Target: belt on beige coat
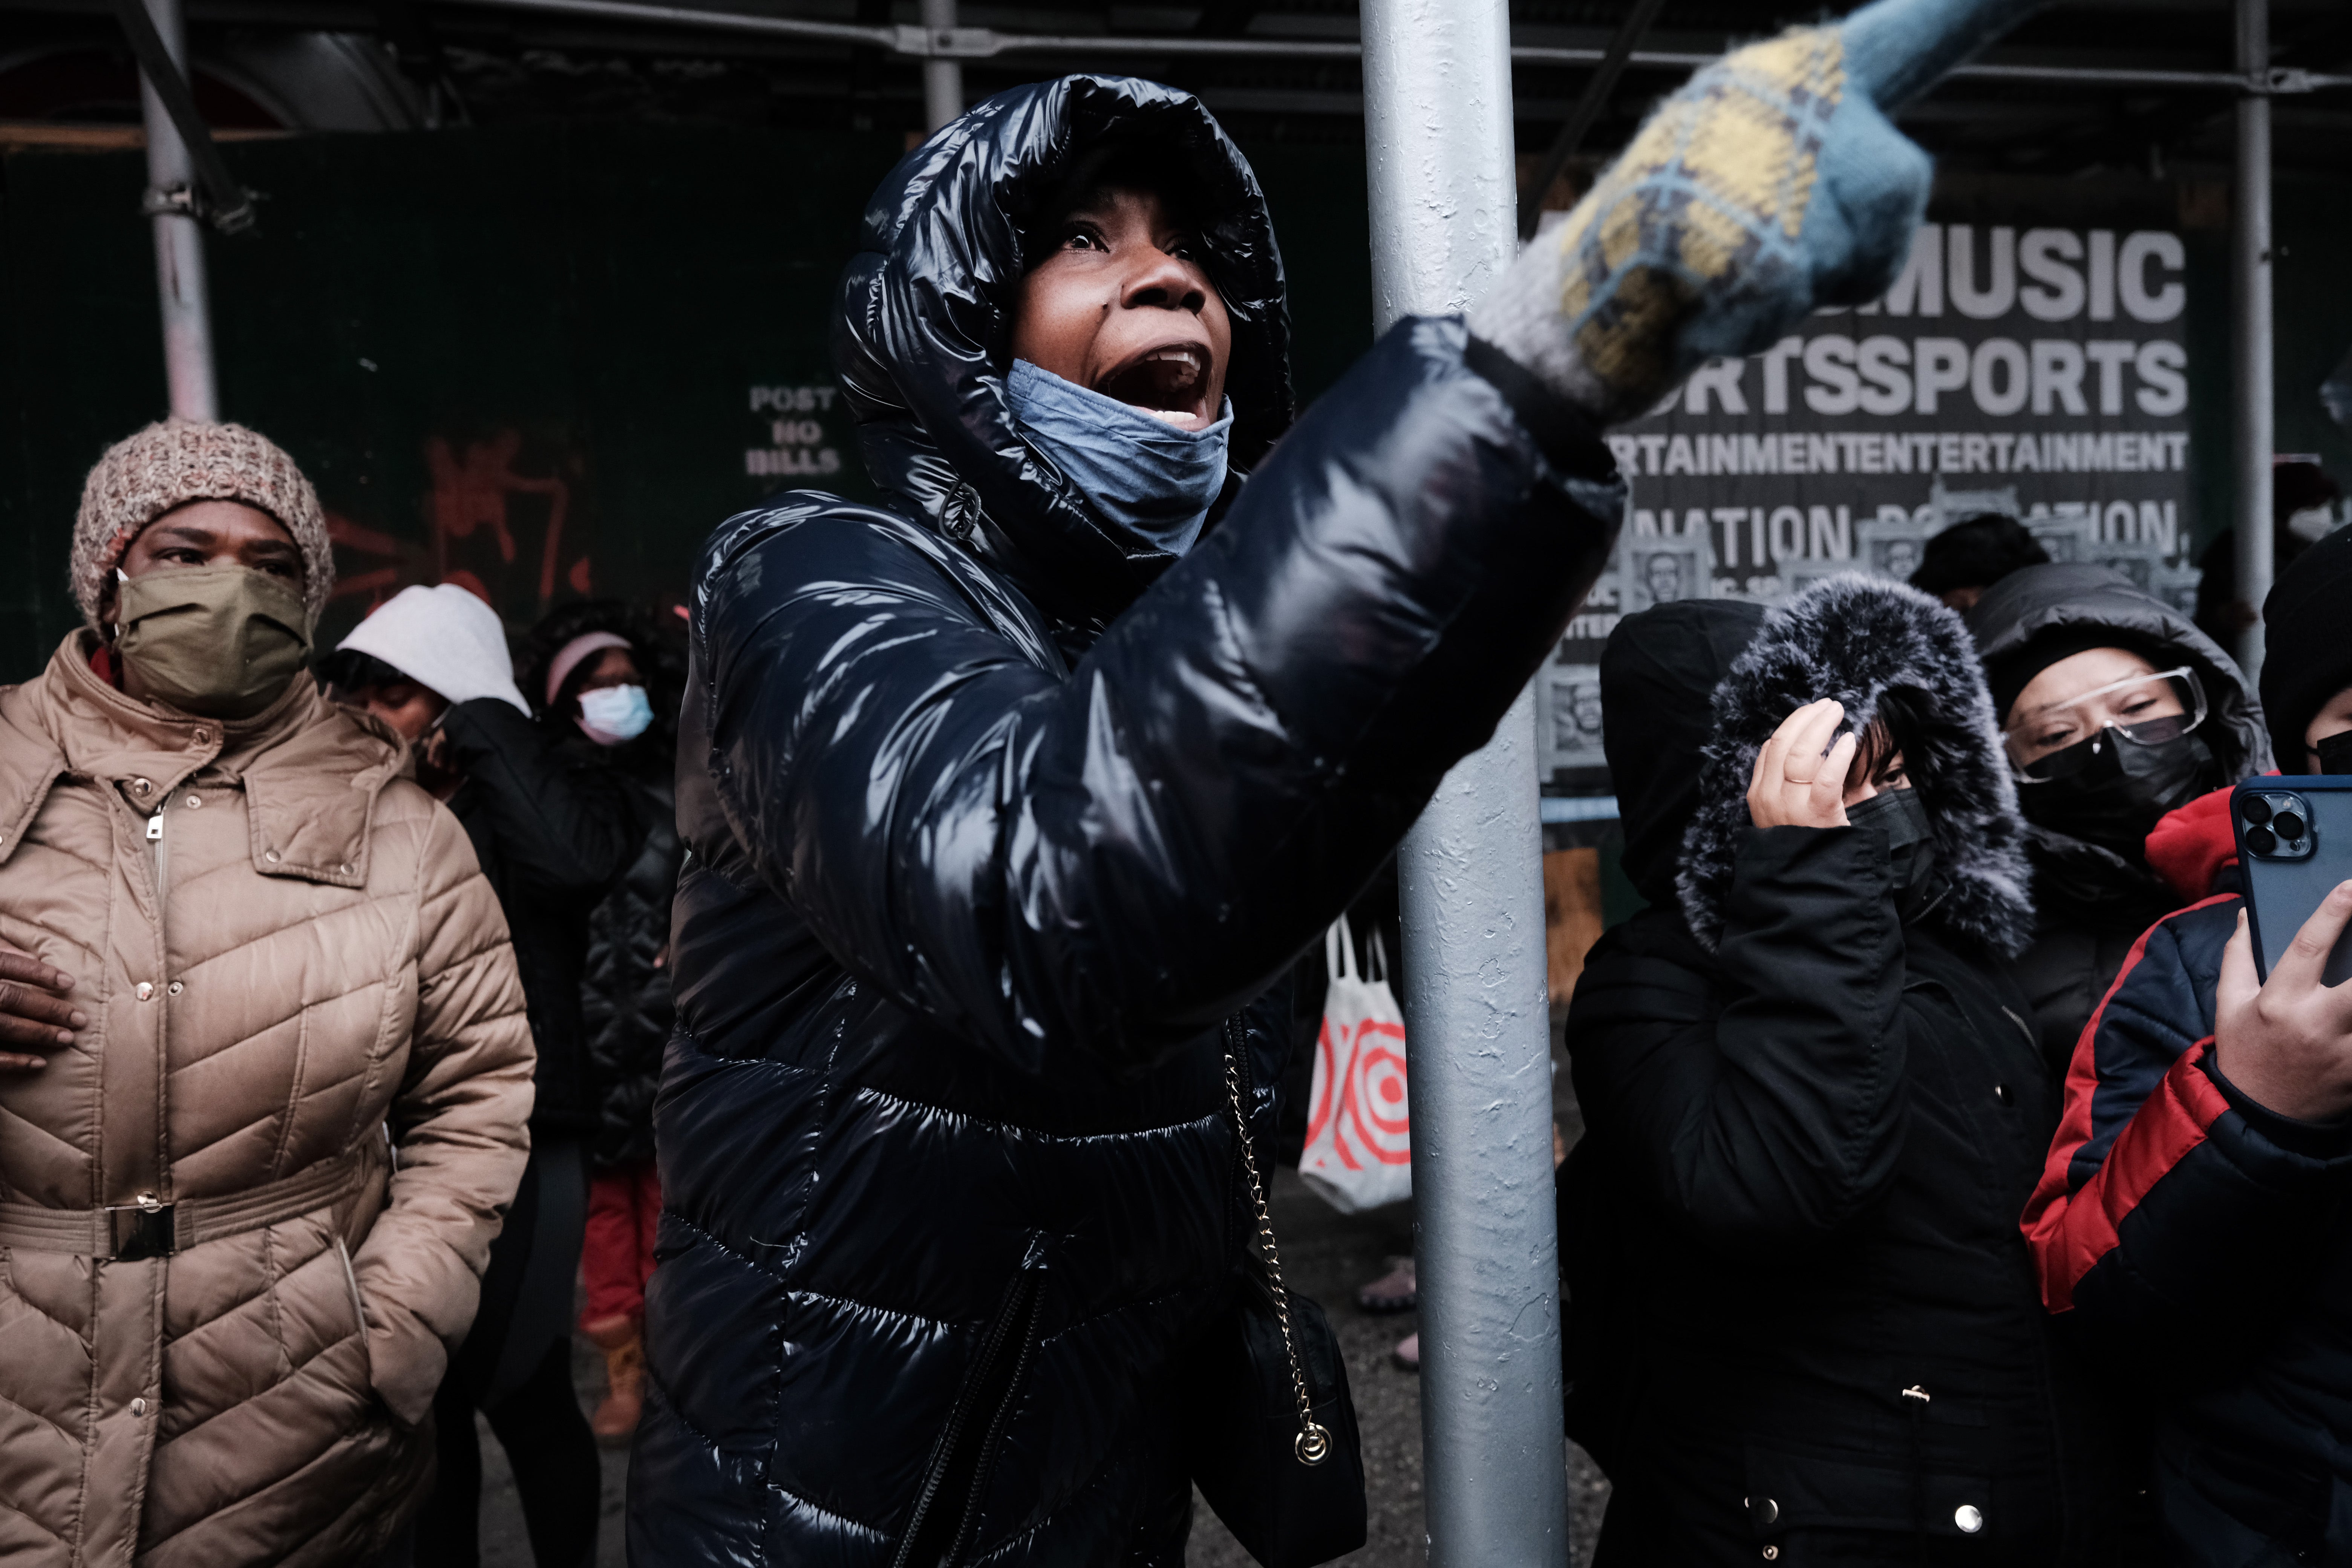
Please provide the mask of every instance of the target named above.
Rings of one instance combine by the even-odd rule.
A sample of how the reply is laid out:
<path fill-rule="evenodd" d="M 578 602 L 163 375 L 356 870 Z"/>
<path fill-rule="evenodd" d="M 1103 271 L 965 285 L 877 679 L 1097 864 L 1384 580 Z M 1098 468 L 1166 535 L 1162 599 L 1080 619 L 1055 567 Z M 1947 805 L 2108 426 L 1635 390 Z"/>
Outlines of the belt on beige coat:
<path fill-rule="evenodd" d="M 0 1245 L 123 1261 L 166 1256 L 216 1239 L 289 1220 L 343 1201 L 384 1164 L 383 1142 L 373 1138 L 288 1176 L 234 1194 L 167 1204 L 145 1194 L 134 1204 L 68 1210 L 16 1203 L 0 1203 Z"/>

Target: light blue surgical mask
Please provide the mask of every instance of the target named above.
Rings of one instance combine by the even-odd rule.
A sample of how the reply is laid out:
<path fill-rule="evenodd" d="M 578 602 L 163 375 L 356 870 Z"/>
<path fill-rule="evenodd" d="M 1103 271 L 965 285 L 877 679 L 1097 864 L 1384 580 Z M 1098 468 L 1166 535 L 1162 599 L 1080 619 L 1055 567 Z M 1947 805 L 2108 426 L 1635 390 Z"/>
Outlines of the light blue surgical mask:
<path fill-rule="evenodd" d="M 653 714 L 646 690 L 641 686 L 632 684 L 593 689 L 581 694 L 580 727 L 586 735 L 600 745 L 615 746 L 640 736 L 651 725 Z"/>
<path fill-rule="evenodd" d="M 1026 442 L 1066 477 L 1098 513 L 1171 553 L 1183 554 L 1194 544 L 1226 479 L 1228 437 L 1234 418 L 1229 398 L 1221 405 L 1219 420 L 1200 431 L 1185 431 L 1115 399 L 1067 381 L 1024 361 L 1014 360 L 1007 378 L 1008 404 Z"/>

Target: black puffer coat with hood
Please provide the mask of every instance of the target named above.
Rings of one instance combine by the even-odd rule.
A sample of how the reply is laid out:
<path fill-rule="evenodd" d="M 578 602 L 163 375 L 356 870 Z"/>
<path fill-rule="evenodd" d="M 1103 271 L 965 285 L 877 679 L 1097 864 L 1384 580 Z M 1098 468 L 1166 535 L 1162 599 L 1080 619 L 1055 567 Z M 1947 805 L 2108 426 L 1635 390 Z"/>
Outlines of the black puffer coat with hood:
<path fill-rule="evenodd" d="M 2040 639 L 2058 637 L 2075 648 L 2087 629 L 2113 633 L 2112 643 L 2148 658 L 2160 670 L 2186 666 L 2195 671 L 2210 702 L 2209 717 L 2196 732 L 2213 758 L 2196 784 L 2164 810 L 2273 766 L 2260 706 L 2233 660 L 2186 616 L 2108 569 L 2086 563 L 2055 563 L 2021 569 L 1995 583 L 1965 617 L 1989 670 L 2022 655 Z M 2032 821 L 2038 785 L 2020 785 L 2037 911 L 2035 937 L 2017 965 L 2047 1058 L 2063 1076 L 2084 1027 L 2140 934 L 2182 901 L 2137 848 L 2129 856 Z"/>
<path fill-rule="evenodd" d="M 1453 763 L 1488 736 L 1600 570 L 1624 495 L 1597 440 L 1559 437 L 1550 458 L 1528 430 L 1556 427 L 1467 366 L 1459 321 L 1402 322 L 1265 457 L 1288 420 L 1282 276 L 1265 209 L 1246 164 L 1192 97 L 1140 81 L 1078 77 L 1000 94 L 931 138 L 877 192 L 844 287 L 835 352 L 885 505 L 798 492 L 720 527 L 697 569 L 677 797 L 689 857 L 675 909 L 676 1034 L 655 1111 L 666 1205 L 647 1310 L 648 1392 L 631 1474 L 630 1551 L 638 1563 L 1178 1563 L 1192 1502 L 1171 1419 L 1182 1348 L 1231 1299 L 1244 1236 L 1223 1071 L 1230 1041 L 1265 1147 L 1290 1019 L 1276 979 L 1375 873 Z M 1011 310 L 1043 202 L 1078 153 L 1114 135 L 1154 141 L 1208 193 L 1205 261 L 1234 321 L 1235 459 L 1257 471 L 1181 562 L 1107 522 L 1015 435 L 1003 401 Z"/>
<path fill-rule="evenodd" d="M 1567 1025 L 1573 1075 L 1587 1129 L 1563 1175 L 1560 1229 L 1570 1290 L 1570 1428 L 1615 1483 L 1597 1562 L 1604 1565 L 1942 1562 L 2084 1563 L 2112 1548 L 2111 1492 L 2095 1400 L 2043 1311 L 2018 1220 L 2056 1122 L 2058 1098 L 2000 963 L 2030 931 L 2021 829 L 1978 668 L 1958 616 L 1915 590 L 1852 576 L 1830 580 L 1762 622 L 1748 605 L 1676 603 L 1623 621 L 1601 664 L 1608 759 L 1626 811 L 1626 868 L 1652 906 L 1603 937 L 1585 964 Z M 1864 725 L 1898 690 L 1917 720 L 1905 757 L 1931 827 L 1937 878 L 1905 903 L 1894 885 L 1883 816 L 1832 829 L 1752 826 L 1745 798 L 1757 752 L 1791 710 L 1829 695 Z"/>
<path fill-rule="evenodd" d="M 503 700 L 488 697 L 454 705 L 440 722 L 453 764 L 465 777 L 447 806 L 466 829 L 484 875 L 491 881 L 512 934 L 538 1056 L 530 1126 L 541 1140 L 587 1136 L 599 1123 L 583 1021 L 582 982 L 589 942 L 590 913 L 625 871 L 643 846 L 646 825 L 593 745 L 567 725 L 560 727 L 529 719 Z"/>
<path fill-rule="evenodd" d="M 581 1019 L 594 1122 L 586 1148 L 592 1172 L 610 1173 L 654 1159 L 652 1105 L 674 1017 L 668 964 L 671 906 L 683 854 L 675 813 L 676 722 L 685 675 L 684 639 L 669 617 L 624 601 L 586 599 L 562 606 L 534 626 L 519 683 L 536 706 L 541 725 L 563 735 L 573 751 L 590 738 L 579 732 L 568 693 L 558 710 L 545 687 L 549 668 L 560 649 L 584 634 L 604 632 L 625 637 L 655 715 L 645 732 L 617 746 L 596 745 L 593 752 L 623 795 L 641 849 L 588 917 L 584 965 L 581 977 Z"/>
<path fill-rule="evenodd" d="M 684 851 L 675 827 L 674 780 L 625 775 L 645 835 L 644 847 L 618 884 L 592 914 L 583 989 L 583 1012 L 598 1121 L 588 1149 L 593 1171 L 607 1173 L 654 1159 L 652 1110 L 662 1058 L 675 1022 L 668 959 L 672 903 Z"/>

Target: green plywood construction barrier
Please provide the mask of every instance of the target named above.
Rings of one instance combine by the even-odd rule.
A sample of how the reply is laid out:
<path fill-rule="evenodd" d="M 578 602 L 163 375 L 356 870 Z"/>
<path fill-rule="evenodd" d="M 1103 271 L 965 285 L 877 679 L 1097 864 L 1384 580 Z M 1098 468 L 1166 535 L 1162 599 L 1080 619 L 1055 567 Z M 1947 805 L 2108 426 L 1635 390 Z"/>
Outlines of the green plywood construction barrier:
<path fill-rule="evenodd" d="M 233 143 L 225 152 L 239 179 L 268 195 L 254 234 L 209 245 L 224 411 L 288 445 L 312 476 L 335 520 L 342 588 L 325 629 L 331 641 L 376 599 L 405 582 L 470 578 L 519 629 L 559 600 L 591 592 L 676 602 L 698 542 L 719 520 L 779 489 L 804 485 L 869 497 L 826 350 L 833 289 L 867 195 L 902 152 L 896 136 L 599 122 Z M 78 617 L 63 588 L 67 541 L 83 473 L 107 444 L 161 414 L 164 401 L 151 239 L 138 210 L 143 156 L 26 152 L 0 162 L 0 681 L 29 676 Z M 2115 177 L 2067 182 L 1961 175 L 1939 186 L 1938 202 L 1995 224 L 2110 209 L 2179 225 L 2189 241 L 2192 459 L 2199 537 L 2224 527 L 2230 505 L 2226 189 Z M 1362 157 L 1355 149 L 1276 145 L 1249 149 L 1273 205 L 1292 282 L 1296 378 L 1304 397 L 1324 388 L 1368 344 L 1370 310 Z M 2341 478 L 2352 479 L 2352 448 L 2319 411 L 2315 387 L 2352 341 L 2352 291 L 2340 287 L 2341 258 L 2352 250 L 2352 207 L 2336 186 L 2283 178 L 2277 193 L 2280 448 L 2318 451 Z"/>
<path fill-rule="evenodd" d="M 518 630 L 558 601 L 593 592 L 677 603 L 698 541 L 724 517 L 780 489 L 806 486 L 871 498 L 830 370 L 827 340 L 834 285 L 852 246 L 863 202 L 903 151 L 896 136 L 597 123 L 380 135 L 321 135 L 228 147 L 236 175 L 267 195 L 257 233 L 209 245 L 222 408 L 289 447 L 312 478 L 335 524 L 341 586 L 325 630 L 330 642 L 399 584 L 451 578 L 476 583 Z M 145 173 L 141 154 L 15 153 L 0 174 L 0 680 L 31 675 L 78 617 L 63 586 L 68 538 L 83 474 L 106 445 L 162 413 L 164 400 L 151 239 L 137 207 Z M 1360 153 L 1277 146 L 1257 156 L 1292 268 L 1301 392 L 1318 390 L 1368 344 L 1370 312 Z"/>

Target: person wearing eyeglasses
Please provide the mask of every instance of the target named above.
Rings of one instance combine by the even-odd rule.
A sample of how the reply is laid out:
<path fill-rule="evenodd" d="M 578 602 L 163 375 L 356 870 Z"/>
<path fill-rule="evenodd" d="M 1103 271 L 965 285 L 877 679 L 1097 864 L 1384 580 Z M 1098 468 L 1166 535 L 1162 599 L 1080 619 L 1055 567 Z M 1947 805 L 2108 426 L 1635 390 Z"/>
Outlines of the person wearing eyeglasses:
<path fill-rule="evenodd" d="M 2260 708 L 2235 662 L 2187 616 L 2103 566 L 2064 563 L 2025 567 L 1994 582 L 1965 616 L 1984 666 L 2028 837 L 2037 921 L 2033 942 L 2018 963 L 2019 981 L 2034 1007 L 2037 1033 L 2053 1067 L 2063 1071 L 2084 1026 L 2139 935 L 2162 916 L 2205 893 L 2203 816 L 2175 823 L 2168 816 L 2273 763 Z"/>
<path fill-rule="evenodd" d="M 2146 1405 L 2149 1486 L 2168 1563 L 2352 1563 L 2352 986 L 2324 984 L 2324 958 L 2352 918 L 2352 881 L 2335 889 L 2264 982 L 2257 973 L 2242 909 L 2226 792 L 2168 816 L 2149 856 L 2179 877 L 2201 869 L 2200 896 L 2142 934 L 2084 1033 L 2069 1074 L 2061 1124 L 2023 1222 L 2047 1308 L 2133 1386 Z M 2271 744 L 2291 773 L 2352 773 L 2352 642 L 2344 626 L 2352 588 L 2352 533 L 2322 540 L 2282 573 L 2264 606 L 2267 644 L 2260 692 Z"/>

